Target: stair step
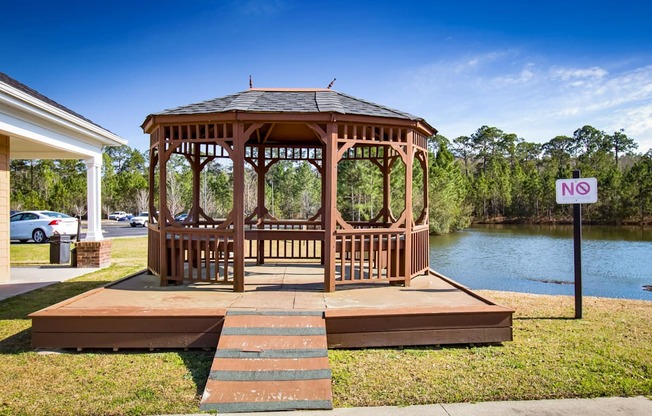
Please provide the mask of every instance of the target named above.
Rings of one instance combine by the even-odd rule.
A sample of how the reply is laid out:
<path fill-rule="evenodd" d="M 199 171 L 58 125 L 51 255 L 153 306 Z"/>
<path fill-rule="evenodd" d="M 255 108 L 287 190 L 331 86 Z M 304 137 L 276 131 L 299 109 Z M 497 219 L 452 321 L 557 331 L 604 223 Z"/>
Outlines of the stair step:
<path fill-rule="evenodd" d="M 276 358 L 258 359 L 254 358 L 234 359 L 226 359 L 218 358 L 214 359 L 211 371 L 240 371 L 244 370 L 253 371 L 267 371 L 290 370 L 307 370 L 330 369 L 327 355 L 318 357 L 288 358 Z"/>
<path fill-rule="evenodd" d="M 212 380 L 235 381 L 280 381 L 303 380 L 331 379 L 331 372 L 327 369 L 320 369 L 318 370 L 255 370 L 227 371 L 221 370 L 211 371 L 209 378 Z"/>
<path fill-rule="evenodd" d="M 246 412 L 312 409 L 332 409 L 331 372 L 328 361 L 325 324 L 322 311 L 263 311 L 237 310 L 227 312 L 223 328 L 200 407 L 204 411 L 233 412 Z"/>

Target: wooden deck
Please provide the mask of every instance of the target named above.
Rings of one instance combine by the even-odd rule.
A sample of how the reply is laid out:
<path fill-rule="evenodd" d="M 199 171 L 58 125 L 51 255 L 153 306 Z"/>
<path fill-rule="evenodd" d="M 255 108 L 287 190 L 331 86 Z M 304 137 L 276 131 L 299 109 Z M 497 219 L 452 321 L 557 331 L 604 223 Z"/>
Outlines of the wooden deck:
<path fill-rule="evenodd" d="M 216 348 L 227 311 L 268 311 L 272 310 L 323 311 L 329 348 L 343 348 L 480 343 L 496 343 L 512 340 L 512 310 L 498 305 L 433 272 L 413 279 L 409 287 L 390 286 L 386 283 L 341 286 L 336 292 L 323 292 L 323 267 L 315 264 L 279 263 L 259 266 L 246 265 L 245 292 L 236 294 L 231 287 L 212 283 L 195 282 L 177 286 L 160 286 L 158 277 L 142 273 L 85 293 L 32 314 L 32 343 L 35 348 Z"/>

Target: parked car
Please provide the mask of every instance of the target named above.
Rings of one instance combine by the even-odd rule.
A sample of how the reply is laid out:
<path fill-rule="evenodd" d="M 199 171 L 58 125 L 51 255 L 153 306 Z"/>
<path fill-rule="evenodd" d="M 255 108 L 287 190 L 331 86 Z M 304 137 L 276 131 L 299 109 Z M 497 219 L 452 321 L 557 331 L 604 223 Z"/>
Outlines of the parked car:
<path fill-rule="evenodd" d="M 119 218 L 117 221 L 129 222 L 133 216 L 131 213 L 127 213 L 126 216 Z"/>
<path fill-rule="evenodd" d="M 26 242 L 30 239 L 37 243 L 44 243 L 55 234 L 69 235 L 73 238 L 77 237 L 78 229 L 78 219 L 59 212 L 49 211 L 25 211 L 14 214 L 10 218 L 10 239 L 22 242 Z"/>
<path fill-rule="evenodd" d="M 116 211 L 109 214 L 108 217 L 109 220 L 114 220 L 118 221 L 122 218 L 126 217 L 128 215 L 126 212 L 122 211 Z"/>
<path fill-rule="evenodd" d="M 188 216 L 188 213 L 184 213 L 177 215 L 175 218 L 175 220 L 180 222 L 185 221 Z"/>
<path fill-rule="evenodd" d="M 148 212 L 141 212 L 138 216 L 132 217 L 130 220 L 130 224 L 133 228 L 134 227 L 138 226 L 147 227 L 149 222 L 149 216 Z"/>

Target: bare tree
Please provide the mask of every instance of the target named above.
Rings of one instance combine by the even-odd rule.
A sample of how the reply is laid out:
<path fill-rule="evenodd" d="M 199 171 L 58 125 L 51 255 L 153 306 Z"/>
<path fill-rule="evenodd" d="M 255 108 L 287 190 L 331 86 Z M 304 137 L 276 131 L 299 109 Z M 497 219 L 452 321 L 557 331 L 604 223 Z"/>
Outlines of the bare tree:
<path fill-rule="evenodd" d="M 202 176 L 201 180 L 200 193 L 199 200 L 200 198 L 200 205 L 203 209 L 204 213 L 212 218 L 216 216 L 217 212 L 217 205 L 213 193 L 208 185 L 208 180 L 206 176 Z"/>
<path fill-rule="evenodd" d="M 168 176 L 167 181 L 167 202 L 168 208 L 170 212 L 173 216 L 179 213 L 184 209 L 182 197 L 182 192 L 181 183 L 177 179 L 177 175 L 173 173 Z"/>
<path fill-rule="evenodd" d="M 148 190 L 144 189 L 139 189 L 136 193 L 136 203 L 137 211 L 136 215 L 142 212 L 146 212 L 148 209 L 148 204 L 149 194 Z"/>
<path fill-rule="evenodd" d="M 103 204 L 102 205 L 102 211 L 107 219 L 109 214 L 109 212 L 110 214 L 113 210 L 111 206 L 109 204 L 105 203 Z"/>
<path fill-rule="evenodd" d="M 74 203 L 72 207 L 72 213 L 73 213 L 75 217 L 82 218 L 87 212 L 86 206 L 82 203 Z"/>
<path fill-rule="evenodd" d="M 257 193 L 257 176 L 256 172 L 252 169 L 247 169 L 245 172 L 245 185 L 244 200 L 245 212 L 247 215 L 253 212 L 256 207 Z"/>

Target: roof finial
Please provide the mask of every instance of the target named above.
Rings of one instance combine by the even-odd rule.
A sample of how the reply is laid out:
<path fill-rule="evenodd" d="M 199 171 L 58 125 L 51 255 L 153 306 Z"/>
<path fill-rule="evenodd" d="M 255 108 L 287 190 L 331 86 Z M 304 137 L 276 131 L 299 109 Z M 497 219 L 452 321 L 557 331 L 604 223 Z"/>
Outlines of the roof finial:
<path fill-rule="evenodd" d="M 253 88 L 252 76 L 250 74 L 249 76 L 249 87 L 250 89 Z"/>
<path fill-rule="evenodd" d="M 333 85 L 336 80 L 336 78 L 335 78 L 328 84 L 327 89 L 331 89 Z"/>

